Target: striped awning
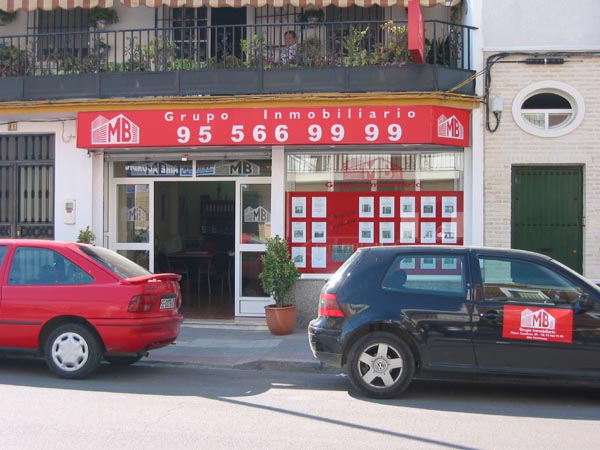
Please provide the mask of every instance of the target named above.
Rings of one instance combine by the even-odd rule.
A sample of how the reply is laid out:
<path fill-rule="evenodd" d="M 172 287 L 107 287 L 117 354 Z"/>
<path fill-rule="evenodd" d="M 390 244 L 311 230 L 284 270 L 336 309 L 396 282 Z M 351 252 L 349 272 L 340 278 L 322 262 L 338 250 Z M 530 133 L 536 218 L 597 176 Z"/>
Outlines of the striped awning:
<path fill-rule="evenodd" d="M 289 5 L 302 8 L 307 7 L 322 8 L 331 5 L 342 7 L 355 6 L 366 7 L 377 5 L 384 7 L 389 7 L 397 5 L 408 7 L 409 0 L 118 0 L 124 5 L 131 8 L 142 6 L 152 7 L 156 8 L 164 5 L 171 7 L 201 7 L 205 6 L 216 7 L 242 7 L 246 6 L 259 7 L 270 5 L 277 7 Z M 105 7 L 113 7 L 113 0 L 0 0 L 0 9 L 9 12 L 13 12 L 18 10 L 31 11 L 38 9 L 46 10 L 63 9 L 70 9 L 81 7 L 86 9 L 98 6 Z M 430 7 L 438 5 L 451 6 L 459 4 L 462 0 L 419 0 L 422 7 Z"/>
<path fill-rule="evenodd" d="M 77 7 L 87 8 L 92 8 L 97 6 L 106 7 L 113 7 L 113 0 L 0 0 L 0 9 L 8 12 L 12 12 L 20 10 L 27 11 L 33 11 L 37 9 L 48 10 L 61 9 L 73 9 Z"/>
<path fill-rule="evenodd" d="M 147 6 L 150 7 L 159 7 L 163 5 L 171 7 L 200 7 L 204 6 L 219 7 L 241 7 L 245 6 L 260 7 L 268 5 L 279 7 L 290 5 L 301 8 L 310 7 L 323 8 L 330 5 L 341 7 L 346 7 L 355 5 L 361 7 L 366 7 L 377 5 L 384 7 L 389 7 L 397 5 L 408 7 L 409 0 L 119 0 L 125 5 L 129 7 Z M 462 0 L 419 0 L 422 7 L 430 7 L 438 5 L 453 6 L 459 4 Z"/>

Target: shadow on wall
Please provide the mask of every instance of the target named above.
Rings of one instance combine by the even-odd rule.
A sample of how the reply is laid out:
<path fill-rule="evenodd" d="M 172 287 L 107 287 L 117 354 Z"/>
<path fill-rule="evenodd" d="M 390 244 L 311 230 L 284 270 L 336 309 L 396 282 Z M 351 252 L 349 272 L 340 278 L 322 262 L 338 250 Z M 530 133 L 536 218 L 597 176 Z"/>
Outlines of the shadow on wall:
<path fill-rule="evenodd" d="M 320 291 L 325 284 L 327 280 L 303 280 L 301 279 L 296 281 L 296 283 L 290 294 L 290 302 L 297 305 L 297 323 L 296 328 L 306 328 L 309 322 L 318 316 L 318 307 Z"/>

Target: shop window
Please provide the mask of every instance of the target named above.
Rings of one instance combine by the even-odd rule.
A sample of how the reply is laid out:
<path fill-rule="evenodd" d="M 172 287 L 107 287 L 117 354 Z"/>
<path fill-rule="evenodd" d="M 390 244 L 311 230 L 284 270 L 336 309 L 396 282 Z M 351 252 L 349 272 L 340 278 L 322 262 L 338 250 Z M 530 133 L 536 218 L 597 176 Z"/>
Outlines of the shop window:
<path fill-rule="evenodd" d="M 287 191 L 394 191 L 463 190 L 463 153 L 451 151 L 399 153 L 380 153 L 376 152 L 366 154 L 356 153 L 314 154 L 310 153 L 293 153 L 287 155 Z"/>
<path fill-rule="evenodd" d="M 459 151 L 409 152 L 385 152 L 376 150 L 372 153 L 339 153 L 323 154 L 296 152 L 287 155 L 286 236 L 290 243 L 291 256 L 302 273 L 332 273 L 346 261 L 358 247 L 378 245 L 411 245 L 420 244 L 463 245 L 463 218 L 464 214 L 463 189 L 463 153 Z"/>
<path fill-rule="evenodd" d="M 531 134 L 542 137 L 557 137 L 567 134 L 575 129 L 583 121 L 584 105 L 582 96 L 568 85 L 557 82 L 539 82 L 531 85 L 522 90 L 516 97 L 513 104 L 513 116 L 518 125 L 525 131 Z"/>

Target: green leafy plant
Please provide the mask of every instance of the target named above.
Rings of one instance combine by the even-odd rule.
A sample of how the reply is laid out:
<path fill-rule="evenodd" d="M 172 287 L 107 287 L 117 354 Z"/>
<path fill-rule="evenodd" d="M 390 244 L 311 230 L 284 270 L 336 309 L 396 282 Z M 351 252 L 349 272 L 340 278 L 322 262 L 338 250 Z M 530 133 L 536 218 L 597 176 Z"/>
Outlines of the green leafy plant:
<path fill-rule="evenodd" d="M 273 238 L 266 239 L 266 252 L 261 258 L 263 265 L 263 269 L 259 276 L 263 288 L 266 293 L 270 294 L 278 307 L 287 306 L 286 298 L 293 287 L 296 281 L 300 277 L 300 273 L 290 256 L 287 241 L 277 235 Z"/>
<path fill-rule="evenodd" d="M 79 231 L 77 242 L 82 243 L 93 244 L 95 241 L 96 237 L 95 233 L 91 230 L 89 226 L 86 226 L 86 228 Z"/>
<path fill-rule="evenodd" d="M 118 23 L 119 19 L 116 10 L 112 8 L 94 7 L 89 10 L 88 17 L 89 22 L 91 26 L 97 27 L 99 22 L 103 22 L 105 24 L 113 24 Z"/>
<path fill-rule="evenodd" d="M 309 22 L 318 22 L 323 21 L 324 17 L 324 11 L 320 9 L 303 9 L 298 15 L 298 22 L 304 23 Z"/>
<path fill-rule="evenodd" d="M 18 12 L 8 12 L 1 10 L 0 11 L 0 24 L 4 25 L 12 22 L 16 19 L 17 13 Z"/>
<path fill-rule="evenodd" d="M 266 39 L 255 34 L 250 40 L 244 39 L 241 40 L 241 47 L 244 57 L 243 66 L 247 68 L 251 68 L 258 67 L 261 61 L 266 48 Z"/>

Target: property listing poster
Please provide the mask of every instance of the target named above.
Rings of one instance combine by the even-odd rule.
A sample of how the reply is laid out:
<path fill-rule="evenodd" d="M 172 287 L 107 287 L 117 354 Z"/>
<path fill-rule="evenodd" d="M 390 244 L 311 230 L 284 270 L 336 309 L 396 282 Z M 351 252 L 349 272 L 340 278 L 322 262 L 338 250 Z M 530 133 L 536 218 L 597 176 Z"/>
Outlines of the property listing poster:
<path fill-rule="evenodd" d="M 287 194 L 286 209 L 286 234 L 290 247 L 290 252 L 298 268 L 304 273 L 332 273 L 359 247 L 387 245 L 463 245 L 463 193 L 451 191 L 430 191 L 423 192 L 292 192 Z"/>

